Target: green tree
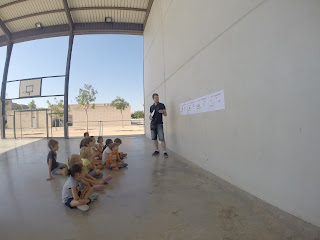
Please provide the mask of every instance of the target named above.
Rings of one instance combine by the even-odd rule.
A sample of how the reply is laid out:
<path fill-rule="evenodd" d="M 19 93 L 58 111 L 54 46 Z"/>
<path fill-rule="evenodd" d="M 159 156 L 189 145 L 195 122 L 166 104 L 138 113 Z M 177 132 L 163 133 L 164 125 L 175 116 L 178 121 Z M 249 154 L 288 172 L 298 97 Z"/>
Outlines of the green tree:
<path fill-rule="evenodd" d="M 52 111 L 52 115 L 54 116 L 54 125 L 57 131 L 56 124 L 58 118 L 62 118 L 64 113 L 64 103 L 62 99 L 58 101 L 55 97 L 54 99 L 55 103 L 51 103 L 50 101 L 47 101 L 48 106 L 51 111 Z"/>
<path fill-rule="evenodd" d="M 116 99 L 112 101 L 111 106 L 116 108 L 117 109 L 121 111 L 122 121 L 122 127 L 124 127 L 123 124 L 123 113 L 122 115 L 123 110 L 129 106 L 129 103 L 127 102 L 123 99 L 119 97 L 116 98 Z"/>
<path fill-rule="evenodd" d="M 95 107 L 94 101 L 96 100 L 96 95 L 99 93 L 91 86 L 93 85 L 85 84 L 84 85 L 84 89 L 79 88 L 79 94 L 76 98 L 77 103 L 81 106 L 82 106 L 85 111 L 86 115 L 87 129 L 88 132 L 88 110 L 90 107 L 91 104 L 91 108 L 94 109 Z"/>
<path fill-rule="evenodd" d="M 33 100 L 28 104 L 28 108 L 31 110 L 32 110 L 36 109 L 36 105 L 34 100 Z"/>
<path fill-rule="evenodd" d="M 23 109 L 22 105 L 15 103 L 13 103 L 13 110 L 22 110 Z"/>
<path fill-rule="evenodd" d="M 144 118 L 144 111 L 136 111 L 132 114 L 133 116 L 131 117 L 135 119 Z"/>

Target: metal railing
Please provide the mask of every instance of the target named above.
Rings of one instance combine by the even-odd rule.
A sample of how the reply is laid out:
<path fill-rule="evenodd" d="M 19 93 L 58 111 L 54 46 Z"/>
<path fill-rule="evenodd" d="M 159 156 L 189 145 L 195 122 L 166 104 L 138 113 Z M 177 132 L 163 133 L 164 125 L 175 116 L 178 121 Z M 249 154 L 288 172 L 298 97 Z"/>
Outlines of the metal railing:
<path fill-rule="evenodd" d="M 67 122 L 67 126 L 68 137 L 74 137 L 83 136 L 83 133 L 87 131 L 92 135 L 96 136 L 113 135 L 119 135 L 119 132 L 123 131 L 127 133 L 130 131 L 134 132 L 133 134 L 144 134 L 144 127 L 145 123 L 144 119 L 132 119 L 130 120 L 120 120 L 98 121 L 71 121 Z M 74 131 L 70 135 L 70 129 L 74 128 L 78 131 Z M 86 127 L 88 123 L 88 128 Z"/>

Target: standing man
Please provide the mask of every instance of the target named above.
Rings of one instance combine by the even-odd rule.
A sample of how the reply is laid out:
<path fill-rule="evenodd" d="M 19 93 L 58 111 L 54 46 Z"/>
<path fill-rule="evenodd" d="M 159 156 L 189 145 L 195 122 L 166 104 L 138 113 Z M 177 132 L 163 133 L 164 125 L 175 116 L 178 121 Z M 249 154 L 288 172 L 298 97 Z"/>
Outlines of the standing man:
<path fill-rule="evenodd" d="M 151 130 L 151 134 L 152 140 L 154 140 L 155 149 L 156 149 L 152 156 L 155 156 L 159 154 L 158 142 L 157 137 L 158 137 L 161 142 L 161 145 L 164 152 L 164 157 L 168 159 L 168 155 L 166 151 L 166 145 L 164 137 L 163 125 L 163 121 L 162 116 L 167 116 L 167 114 L 166 109 L 164 104 L 159 102 L 159 95 L 155 92 L 152 96 L 154 103 L 150 108 L 150 114 L 149 118 L 151 121 L 150 126 Z"/>

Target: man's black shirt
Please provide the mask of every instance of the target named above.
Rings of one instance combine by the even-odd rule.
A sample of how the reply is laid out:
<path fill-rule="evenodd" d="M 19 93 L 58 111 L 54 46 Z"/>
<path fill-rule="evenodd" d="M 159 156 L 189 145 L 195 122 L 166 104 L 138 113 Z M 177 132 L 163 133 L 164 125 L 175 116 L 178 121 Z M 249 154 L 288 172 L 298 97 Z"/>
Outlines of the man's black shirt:
<path fill-rule="evenodd" d="M 164 104 L 159 102 L 155 107 L 155 104 L 153 104 L 150 108 L 150 113 L 152 113 L 155 109 L 155 112 L 153 116 L 152 121 L 155 121 L 157 125 L 158 124 L 163 124 L 163 120 L 162 117 L 163 119 L 162 113 L 159 113 L 159 110 L 163 110 L 166 109 Z"/>

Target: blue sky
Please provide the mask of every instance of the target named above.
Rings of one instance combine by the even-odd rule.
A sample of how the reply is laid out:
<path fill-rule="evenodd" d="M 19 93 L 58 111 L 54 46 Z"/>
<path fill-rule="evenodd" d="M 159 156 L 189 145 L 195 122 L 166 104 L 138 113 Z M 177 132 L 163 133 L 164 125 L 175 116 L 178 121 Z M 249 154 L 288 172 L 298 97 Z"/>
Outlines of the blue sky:
<path fill-rule="evenodd" d="M 93 85 L 98 92 L 96 103 L 109 103 L 118 96 L 122 97 L 131 104 L 132 111 L 143 110 L 143 36 L 117 35 L 82 35 L 80 36 L 75 36 L 71 64 L 69 92 L 69 104 L 76 104 L 75 98 L 79 92 L 79 88 L 83 88 L 85 83 Z M 65 74 L 65 67 L 68 48 L 68 37 L 53 38 L 38 40 L 15 44 L 13 49 L 8 78 L 8 81 L 12 80 Z M 42 95 L 63 94 L 64 90 L 64 78 L 43 79 L 42 91 Z M 16 83 L 8 83 L 7 88 L 7 98 L 11 98 L 18 97 L 18 82 Z M 0 47 L 0 75 L 2 80 L 4 61 L 5 63 L 6 47 Z M 54 98 L 34 98 L 38 107 L 47 107 L 47 100 L 52 102 Z M 14 100 L 15 103 L 25 104 L 29 103 L 32 99 Z"/>

